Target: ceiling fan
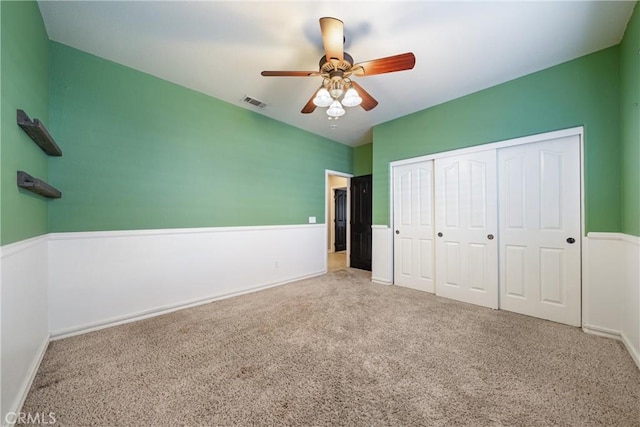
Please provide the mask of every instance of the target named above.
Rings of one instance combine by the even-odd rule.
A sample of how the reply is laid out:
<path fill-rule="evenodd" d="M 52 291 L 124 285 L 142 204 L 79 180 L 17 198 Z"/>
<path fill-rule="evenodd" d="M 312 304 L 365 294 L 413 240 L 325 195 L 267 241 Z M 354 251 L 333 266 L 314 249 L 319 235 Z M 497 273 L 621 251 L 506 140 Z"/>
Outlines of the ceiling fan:
<path fill-rule="evenodd" d="M 324 79 L 319 90 L 313 95 L 302 109 L 300 113 L 307 114 L 312 113 L 316 107 L 328 107 L 327 112 L 329 119 L 336 119 L 345 114 L 344 106 L 350 107 L 360 105 L 364 110 L 368 111 L 378 106 L 378 101 L 374 98 L 357 83 L 352 80 L 352 76 L 368 76 L 412 69 L 415 64 L 415 56 L 412 52 L 367 61 L 354 64 L 353 57 L 343 50 L 344 39 L 343 24 L 341 20 L 330 17 L 324 17 L 319 19 L 325 53 L 319 62 L 319 71 L 262 71 L 261 76 L 291 76 L 298 77 L 319 76 Z"/>

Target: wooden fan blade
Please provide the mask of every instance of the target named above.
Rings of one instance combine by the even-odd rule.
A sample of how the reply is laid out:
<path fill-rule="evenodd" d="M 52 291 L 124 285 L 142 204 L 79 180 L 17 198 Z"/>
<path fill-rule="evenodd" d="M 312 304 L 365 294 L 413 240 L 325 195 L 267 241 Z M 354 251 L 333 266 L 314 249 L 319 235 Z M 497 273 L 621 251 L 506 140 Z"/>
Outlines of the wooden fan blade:
<path fill-rule="evenodd" d="M 374 108 L 378 105 L 378 101 L 374 98 L 365 90 L 357 83 L 351 80 L 351 84 L 358 93 L 362 100 L 361 106 L 364 110 L 369 111 Z"/>
<path fill-rule="evenodd" d="M 262 71 L 261 74 L 263 76 L 290 76 L 299 77 L 316 76 L 321 74 L 316 71 Z"/>
<path fill-rule="evenodd" d="M 325 49 L 325 53 L 327 61 L 334 59 L 341 61 L 343 60 L 343 49 L 344 43 L 343 22 L 335 18 L 328 17 L 324 17 L 319 19 L 321 29 L 323 44 Z"/>
<path fill-rule="evenodd" d="M 415 64 L 415 57 L 412 52 L 372 60 L 355 64 L 352 68 L 354 75 L 365 76 L 388 73 L 393 72 L 412 69 Z"/>
<path fill-rule="evenodd" d="M 312 113 L 315 110 L 316 106 L 313 102 L 313 98 L 314 99 L 316 95 L 315 91 L 314 93 L 309 100 L 305 105 L 301 111 L 301 113 L 306 114 Z"/>

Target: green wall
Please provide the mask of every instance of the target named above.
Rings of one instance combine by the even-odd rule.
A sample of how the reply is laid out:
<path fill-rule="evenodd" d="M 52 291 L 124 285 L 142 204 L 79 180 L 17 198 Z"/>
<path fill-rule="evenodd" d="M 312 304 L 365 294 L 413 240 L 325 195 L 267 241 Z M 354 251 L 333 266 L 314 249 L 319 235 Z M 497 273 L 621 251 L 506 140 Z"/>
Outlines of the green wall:
<path fill-rule="evenodd" d="M 622 229 L 624 233 L 640 236 L 640 94 L 640 6 L 636 4 L 634 12 L 628 25 L 622 42 L 620 46 L 621 66 L 621 149 L 622 153 L 621 172 L 622 194 Z"/>
<path fill-rule="evenodd" d="M 50 232 L 287 224 L 307 224 L 309 216 L 316 216 L 319 223 L 324 221 L 324 201 L 325 169 L 351 173 L 353 148 L 320 137 L 233 105 L 52 41 L 51 46 L 51 128 L 65 155 L 50 162 L 50 181 L 64 192 L 63 198 L 49 207 Z"/>
<path fill-rule="evenodd" d="M 505 83 L 374 127 L 373 173 L 374 177 L 374 224 L 389 224 L 389 162 L 407 158 L 561 129 L 584 125 L 585 137 L 586 231 L 621 231 L 620 192 L 620 137 L 619 114 L 620 103 L 619 88 L 619 48 L 615 46 Z"/>
<path fill-rule="evenodd" d="M 390 161 L 581 125 L 585 125 L 586 225 L 587 231 L 619 231 L 640 236 L 640 139 L 638 103 L 639 95 L 639 14 L 637 5 L 621 45 L 374 127 L 375 151 L 370 143 L 353 149 L 187 89 L 48 40 L 36 2 L 1 2 L 1 145 L 0 244 L 7 244 L 52 231 L 70 231 L 304 223 L 312 215 L 323 221 L 324 168 L 362 175 L 374 172 L 374 223 L 389 223 L 389 188 L 388 165 Z M 18 107 L 45 123 L 64 151 L 63 158 L 49 158 L 15 125 L 15 111 Z M 21 168 L 63 190 L 62 200 L 47 200 L 15 187 L 15 172 Z"/>
<path fill-rule="evenodd" d="M 353 172 L 354 176 L 368 175 L 372 173 L 373 161 L 373 146 L 372 142 L 367 144 L 361 145 L 354 148 L 353 153 Z"/>
<path fill-rule="evenodd" d="M 16 182 L 16 172 L 21 169 L 36 177 L 48 180 L 48 156 L 16 125 L 16 109 L 22 109 L 33 119 L 38 117 L 45 125 L 49 125 L 49 82 L 48 77 L 49 43 L 37 3 L 33 2 L 11 2 L 1 1 L 0 5 L 1 11 L 1 72 L 0 83 L 1 87 L 0 130 L 0 243 L 3 245 L 47 233 L 47 212 L 49 204 L 56 203 L 17 187 Z"/>

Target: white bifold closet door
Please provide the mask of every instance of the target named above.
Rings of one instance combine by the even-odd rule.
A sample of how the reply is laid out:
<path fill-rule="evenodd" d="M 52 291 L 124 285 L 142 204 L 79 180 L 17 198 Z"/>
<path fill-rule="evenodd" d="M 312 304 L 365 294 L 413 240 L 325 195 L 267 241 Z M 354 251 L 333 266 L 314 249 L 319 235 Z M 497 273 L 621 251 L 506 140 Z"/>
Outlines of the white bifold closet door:
<path fill-rule="evenodd" d="M 484 151 L 435 159 L 435 169 L 436 263 L 436 295 L 498 309 L 498 248 L 497 239 L 496 150 Z"/>
<path fill-rule="evenodd" d="M 580 196 L 580 168 L 579 135 L 511 147 L 498 150 L 500 238 L 500 308 L 575 326 L 581 326 L 581 276 L 580 255 L 581 251 Z"/>
<path fill-rule="evenodd" d="M 433 160 L 393 167 L 394 191 L 394 266 L 394 284 L 434 293 L 434 246 L 433 237 L 434 233 L 433 204 Z"/>

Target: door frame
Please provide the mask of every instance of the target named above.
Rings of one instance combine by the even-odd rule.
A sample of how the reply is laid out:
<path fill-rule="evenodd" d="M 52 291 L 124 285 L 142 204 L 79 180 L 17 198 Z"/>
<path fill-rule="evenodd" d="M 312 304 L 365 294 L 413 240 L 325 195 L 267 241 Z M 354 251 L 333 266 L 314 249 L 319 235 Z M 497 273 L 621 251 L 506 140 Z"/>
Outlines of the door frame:
<path fill-rule="evenodd" d="M 347 218 L 350 219 L 350 204 L 351 196 L 350 192 L 351 178 L 355 175 L 347 173 L 326 169 L 325 170 L 324 203 L 325 222 L 323 244 L 322 248 L 323 258 L 323 269 L 326 274 L 328 271 L 328 252 L 327 243 L 329 240 L 329 227 L 334 225 L 329 224 L 328 210 L 329 212 L 329 197 L 333 197 L 332 190 L 334 188 L 330 186 L 329 179 L 330 176 L 336 176 L 348 179 L 347 180 L 346 192 L 347 200 Z M 350 220 L 347 220 L 346 239 L 346 258 L 347 268 L 350 264 Z M 334 187 L 338 189 L 343 187 Z"/>
<path fill-rule="evenodd" d="M 580 197 L 581 263 L 581 322 L 583 327 L 587 309 L 586 305 L 585 284 L 587 277 L 585 257 L 587 253 L 586 248 L 585 201 L 585 190 L 584 127 L 580 126 L 570 128 L 494 142 L 458 149 L 389 162 L 389 232 L 393 234 L 394 226 L 394 167 L 441 158 L 476 152 L 546 141 L 552 139 L 574 136 L 579 136 L 580 176 Z M 391 284 L 395 284 L 395 266 L 394 239 L 390 237 L 391 268 Z"/>

